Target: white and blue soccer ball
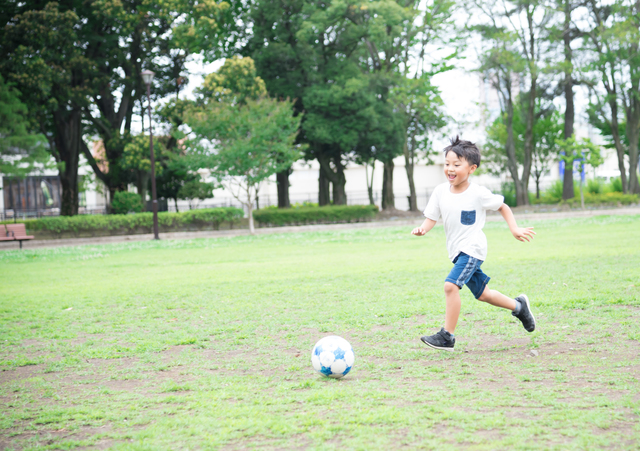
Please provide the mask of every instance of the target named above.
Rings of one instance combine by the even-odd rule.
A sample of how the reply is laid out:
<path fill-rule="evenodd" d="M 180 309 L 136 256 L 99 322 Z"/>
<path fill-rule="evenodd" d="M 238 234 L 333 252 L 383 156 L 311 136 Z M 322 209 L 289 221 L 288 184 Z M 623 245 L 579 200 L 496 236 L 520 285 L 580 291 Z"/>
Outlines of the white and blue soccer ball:
<path fill-rule="evenodd" d="M 333 378 L 342 378 L 350 371 L 354 364 L 355 356 L 351 345 L 343 338 L 336 336 L 327 336 L 318 341 L 314 347 L 311 359 L 313 367 L 316 371 L 325 376 Z"/>

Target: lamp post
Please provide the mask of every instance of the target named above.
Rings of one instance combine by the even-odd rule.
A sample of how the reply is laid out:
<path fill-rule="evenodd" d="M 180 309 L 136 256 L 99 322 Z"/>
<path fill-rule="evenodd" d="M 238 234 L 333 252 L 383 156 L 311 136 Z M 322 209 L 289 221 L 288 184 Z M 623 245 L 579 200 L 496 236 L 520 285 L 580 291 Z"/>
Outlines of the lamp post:
<path fill-rule="evenodd" d="M 153 221 L 154 240 L 159 240 L 158 227 L 158 207 L 156 190 L 155 167 L 155 161 L 153 147 L 152 120 L 150 96 L 150 85 L 154 77 L 154 71 L 146 70 L 141 73 L 143 80 L 147 87 L 147 93 L 149 105 L 148 109 L 149 113 L 150 151 L 151 173 L 152 197 Z"/>

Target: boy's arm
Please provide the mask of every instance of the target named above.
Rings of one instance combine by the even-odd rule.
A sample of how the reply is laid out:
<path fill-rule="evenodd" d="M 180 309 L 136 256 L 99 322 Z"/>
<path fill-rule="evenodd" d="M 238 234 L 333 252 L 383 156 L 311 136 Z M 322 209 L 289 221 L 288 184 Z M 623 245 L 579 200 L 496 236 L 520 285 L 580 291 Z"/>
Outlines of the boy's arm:
<path fill-rule="evenodd" d="M 534 227 L 530 227 L 522 228 L 517 226 L 516 220 L 511 209 L 510 210 L 509 206 L 503 203 L 503 205 L 498 209 L 505 220 L 511 232 L 516 239 L 520 241 L 530 241 L 536 233 L 532 229 Z"/>
<path fill-rule="evenodd" d="M 428 232 L 436 225 L 436 221 L 434 221 L 428 218 L 427 217 L 421 226 L 414 229 L 413 228 L 412 234 L 418 236 L 422 236 L 426 234 Z"/>

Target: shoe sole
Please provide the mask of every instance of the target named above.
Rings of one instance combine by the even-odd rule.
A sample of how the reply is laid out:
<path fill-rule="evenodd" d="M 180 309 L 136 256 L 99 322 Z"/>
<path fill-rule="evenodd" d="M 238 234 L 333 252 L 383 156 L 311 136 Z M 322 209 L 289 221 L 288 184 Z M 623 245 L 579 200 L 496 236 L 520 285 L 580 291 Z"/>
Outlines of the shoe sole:
<path fill-rule="evenodd" d="M 439 350 L 450 352 L 453 352 L 455 348 L 451 347 L 452 348 L 445 347 L 441 347 L 435 346 L 429 343 L 421 338 L 421 341 L 428 346 L 434 349 Z"/>
<path fill-rule="evenodd" d="M 528 297 L 524 294 L 520 294 L 522 295 L 518 296 L 524 298 L 525 302 L 526 302 L 527 308 L 533 320 L 533 330 L 529 331 L 526 329 L 524 330 L 526 330 L 531 333 L 531 332 L 535 331 L 536 323 L 536 321 L 530 306 L 530 303 Z"/>

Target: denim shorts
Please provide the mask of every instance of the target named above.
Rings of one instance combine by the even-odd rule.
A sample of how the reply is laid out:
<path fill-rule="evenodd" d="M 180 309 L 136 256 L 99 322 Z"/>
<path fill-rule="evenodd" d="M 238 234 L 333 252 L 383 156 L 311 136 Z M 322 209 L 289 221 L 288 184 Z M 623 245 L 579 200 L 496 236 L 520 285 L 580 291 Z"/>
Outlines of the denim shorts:
<path fill-rule="evenodd" d="M 464 253 L 461 253 L 453 260 L 454 266 L 445 281 L 452 283 L 461 288 L 466 284 L 477 300 L 482 294 L 487 284 L 490 280 L 490 277 L 483 273 L 480 267 L 483 261 L 470 256 Z"/>

